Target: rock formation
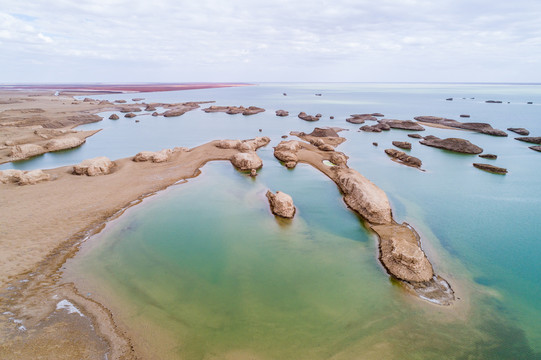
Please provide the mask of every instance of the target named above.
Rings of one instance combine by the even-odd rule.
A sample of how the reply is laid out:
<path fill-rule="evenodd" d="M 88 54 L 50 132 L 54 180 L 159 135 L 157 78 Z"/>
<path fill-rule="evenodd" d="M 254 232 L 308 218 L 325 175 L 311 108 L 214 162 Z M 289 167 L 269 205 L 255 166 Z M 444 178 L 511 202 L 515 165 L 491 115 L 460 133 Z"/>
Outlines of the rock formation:
<path fill-rule="evenodd" d="M 276 110 L 276 116 L 284 117 L 289 115 L 289 112 L 284 110 Z"/>
<path fill-rule="evenodd" d="M 118 120 L 119 118 L 120 117 L 116 114 L 112 114 L 109 118 L 109 119 L 114 120 Z"/>
<path fill-rule="evenodd" d="M 79 164 L 73 167 L 73 174 L 78 175 L 96 176 L 109 174 L 114 166 L 115 165 L 113 161 L 106 157 L 95 157 L 97 158 L 88 159 L 83 161 Z"/>
<path fill-rule="evenodd" d="M 132 118 L 136 116 L 137 115 L 133 113 L 129 113 L 124 116 L 127 118 Z"/>
<path fill-rule="evenodd" d="M 473 163 L 473 166 L 479 169 L 489 172 L 499 174 L 505 174 L 507 173 L 507 169 L 488 164 L 477 163 Z"/>
<path fill-rule="evenodd" d="M 231 115 L 235 114 L 252 115 L 265 111 L 265 109 L 253 106 L 246 108 L 243 106 L 216 106 L 214 105 L 202 110 L 208 113 L 219 112 L 224 112 Z"/>
<path fill-rule="evenodd" d="M 128 101 L 124 100 L 116 100 L 113 102 L 118 103 L 125 103 Z"/>
<path fill-rule="evenodd" d="M 178 108 L 180 109 L 171 109 L 164 112 L 163 115 L 165 117 L 175 117 L 180 116 L 184 114 L 189 110 L 182 108 Z"/>
<path fill-rule="evenodd" d="M 291 196 L 278 190 L 275 195 L 271 191 L 267 191 L 266 196 L 269 202 L 272 213 L 280 217 L 292 219 L 294 217 L 296 210 Z"/>
<path fill-rule="evenodd" d="M 144 162 L 149 161 L 155 163 L 159 163 L 168 161 L 173 153 L 188 150 L 185 148 L 177 147 L 173 149 L 164 149 L 160 151 L 156 152 L 148 151 L 144 151 L 140 152 L 134 156 L 133 161 L 136 162 Z"/>
<path fill-rule="evenodd" d="M 462 118 L 470 118 L 470 115 L 466 114 L 465 114 L 458 115 Z"/>
<path fill-rule="evenodd" d="M 311 133 L 306 135 L 317 137 L 339 137 L 339 136 L 335 129 L 331 128 L 320 128 L 316 127 Z"/>
<path fill-rule="evenodd" d="M 233 165 L 240 170 L 244 171 L 248 170 L 257 169 L 261 168 L 263 164 L 261 158 L 260 160 L 259 156 L 254 152 L 241 153 L 234 154 L 230 160 Z"/>
<path fill-rule="evenodd" d="M 387 125 L 391 128 L 407 130 L 418 131 L 423 131 L 426 129 L 418 123 L 410 120 L 406 120 L 386 119 L 382 119 L 378 121 L 380 124 L 383 123 Z"/>
<path fill-rule="evenodd" d="M 150 105 L 148 105 L 145 107 L 145 111 L 151 112 L 152 110 L 152 112 L 156 111 L 156 107 L 152 105 L 148 104 Z"/>
<path fill-rule="evenodd" d="M 504 131 L 497 129 L 492 128 L 491 124 L 485 123 L 463 123 L 452 119 L 448 119 L 440 117 L 432 116 L 418 116 L 413 119 L 421 122 L 430 123 L 456 128 L 470 130 L 481 133 L 496 136 L 500 136 L 504 137 L 509 136 Z"/>
<path fill-rule="evenodd" d="M 411 138 L 414 138 L 418 139 L 422 138 L 422 136 L 418 134 L 408 134 L 407 136 Z"/>
<path fill-rule="evenodd" d="M 51 152 L 53 151 L 57 151 L 69 149 L 77 147 L 85 143 L 86 139 L 73 136 L 69 137 L 66 137 L 54 139 L 48 142 L 45 146 L 46 149 Z"/>
<path fill-rule="evenodd" d="M 485 103 L 492 103 L 497 104 L 495 103 L 500 104 L 503 102 L 499 100 L 486 100 Z"/>
<path fill-rule="evenodd" d="M 23 144 L 19 145 L 13 145 L 10 151 L 10 156 L 14 159 L 24 159 L 32 157 L 46 152 L 45 148 L 39 145 L 33 144 Z"/>
<path fill-rule="evenodd" d="M 467 140 L 458 138 L 453 138 L 441 139 L 437 137 L 433 136 L 428 136 L 420 141 L 421 144 L 434 147 L 456 152 L 468 154 L 479 154 L 483 152 L 483 149 L 473 144 Z"/>
<path fill-rule="evenodd" d="M 231 163 L 240 170 L 244 171 L 262 168 L 263 163 L 255 151 L 259 148 L 266 145 L 270 142 L 270 138 L 266 137 L 255 137 L 257 138 L 246 140 L 223 140 L 216 142 L 215 146 L 224 149 L 235 149 L 239 151 L 230 158 Z"/>
<path fill-rule="evenodd" d="M 412 146 L 411 143 L 403 141 L 392 141 L 392 144 L 397 147 L 402 149 L 411 150 Z"/>
<path fill-rule="evenodd" d="M 278 144 L 274 149 L 274 155 L 278 160 L 282 161 L 287 168 L 291 168 L 295 167 L 298 161 L 297 151 L 302 148 L 302 143 L 297 140 L 290 140 L 288 141 L 283 141 Z"/>
<path fill-rule="evenodd" d="M 410 156 L 407 154 L 401 151 L 394 149 L 386 149 L 385 152 L 388 155 L 394 160 L 405 165 L 413 167 L 420 168 L 422 165 L 422 161 L 416 157 Z"/>
<path fill-rule="evenodd" d="M 477 156 L 480 156 L 478 157 L 489 159 L 493 159 L 491 160 L 497 159 L 497 155 L 493 154 L 481 154 Z"/>
<path fill-rule="evenodd" d="M 520 135 L 525 136 L 529 135 L 530 133 L 527 129 L 523 128 L 507 128 L 507 130 L 514 132 Z"/>
<path fill-rule="evenodd" d="M 366 125 L 361 127 L 360 130 L 367 132 L 379 132 L 386 131 L 390 130 L 390 126 L 384 123 L 379 123 L 375 125 Z"/>
<path fill-rule="evenodd" d="M 50 175 L 40 170 L 25 171 L 21 170 L 9 169 L 8 170 L 0 171 L 0 182 L 5 184 L 10 183 L 14 183 L 20 185 L 33 185 L 39 182 L 46 181 L 50 180 Z"/>
<path fill-rule="evenodd" d="M 525 142 L 537 144 L 541 144 L 541 137 L 518 137 L 514 139 Z"/>
<path fill-rule="evenodd" d="M 366 121 L 368 120 L 372 121 L 376 121 L 377 119 L 375 115 L 373 114 L 352 114 L 348 119 L 347 117 L 346 121 L 354 124 L 362 124 Z"/>
<path fill-rule="evenodd" d="M 319 117 L 308 115 L 304 112 L 300 112 L 298 116 L 301 119 L 307 121 L 318 121 L 319 119 Z"/>
<path fill-rule="evenodd" d="M 541 152 L 541 146 L 530 146 L 529 149 L 536 151 Z"/>

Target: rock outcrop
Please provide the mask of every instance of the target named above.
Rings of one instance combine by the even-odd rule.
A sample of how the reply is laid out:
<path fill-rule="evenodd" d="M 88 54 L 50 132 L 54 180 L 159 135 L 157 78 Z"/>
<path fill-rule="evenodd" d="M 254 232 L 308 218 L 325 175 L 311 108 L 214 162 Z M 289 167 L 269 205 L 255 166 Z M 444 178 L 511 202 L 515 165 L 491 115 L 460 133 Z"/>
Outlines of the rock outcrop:
<path fill-rule="evenodd" d="M 109 118 L 109 119 L 114 120 L 118 120 L 119 118 L 120 117 L 116 114 L 112 114 Z"/>
<path fill-rule="evenodd" d="M 77 147 L 85 143 L 86 139 L 73 136 L 69 137 L 66 137 L 54 139 L 48 142 L 45 147 L 49 152 L 69 149 Z"/>
<path fill-rule="evenodd" d="M 363 124 L 366 120 L 375 121 L 378 119 L 372 114 L 353 114 L 348 118 L 347 117 L 346 121 L 355 124 Z"/>
<path fill-rule="evenodd" d="M 529 149 L 536 151 L 541 152 L 541 146 L 530 146 Z"/>
<path fill-rule="evenodd" d="M 257 169 L 261 168 L 263 164 L 261 159 L 259 157 L 255 152 L 241 153 L 234 154 L 230 160 L 233 165 L 240 170 L 244 171 L 248 170 Z"/>
<path fill-rule="evenodd" d="M 172 154 L 182 151 L 186 151 L 186 148 L 177 147 L 173 149 L 164 149 L 160 151 L 155 152 L 149 151 L 144 151 L 140 152 L 134 156 L 133 161 L 136 162 L 145 162 L 149 161 L 154 163 L 158 163 L 165 162 L 169 160 Z"/>
<path fill-rule="evenodd" d="M 422 138 L 422 136 L 418 134 L 408 134 L 407 136 L 411 138 L 414 138 L 418 139 Z"/>
<path fill-rule="evenodd" d="M 386 119 L 382 119 L 377 121 L 380 123 L 383 123 L 388 125 L 390 128 L 406 130 L 417 131 L 423 131 L 426 129 L 418 123 L 410 120 L 406 120 Z"/>
<path fill-rule="evenodd" d="M 95 157 L 97 158 L 88 159 L 83 161 L 79 164 L 73 167 L 73 174 L 78 175 L 97 176 L 102 175 L 106 175 L 110 173 L 115 165 L 115 163 L 106 157 Z"/>
<path fill-rule="evenodd" d="M 392 144 L 397 147 L 402 149 L 411 150 L 412 146 L 412 144 L 408 142 L 402 141 L 392 141 Z"/>
<path fill-rule="evenodd" d="M 219 112 L 224 112 L 231 115 L 235 114 L 252 115 L 265 111 L 265 109 L 253 106 L 250 106 L 247 108 L 243 106 L 218 106 L 214 105 L 202 110 L 208 113 Z"/>
<path fill-rule="evenodd" d="M 388 155 L 394 160 L 405 165 L 413 167 L 420 168 L 422 165 L 422 161 L 416 157 L 410 156 L 407 154 L 401 151 L 394 149 L 386 149 L 385 152 Z"/>
<path fill-rule="evenodd" d="M 47 150 L 43 147 L 39 145 L 35 144 L 23 144 L 17 145 L 12 146 L 10 151 L 10 155 L 14 160 L 19 159 L 24 159 L 39 155 L 45 153 Z"/>
<path fill-rule="evenodd" d="M 479 157 L 487 159 L 493 159 L 491 160 L 497 159 L 497 155 L 493 154 L 481 154 L 477 156 L 479 156 Z"/>
<path fill-rule="evenodd" d="M 344 195 L 344 200 L 348 206 L 361 215 L 365 219 L 372 224 L 388 224 L 392 222 L 391 207 L 385 192 L 379 188 L 366 178 L 355 170 L 347 168 L 338 168 L 336 171 L 336 182 Z"/>
<path fill-rule="evenodd" d="M 298 162 L 297 151 L 302 148 L 302 143 L 297 140 L 291 140 L 287 141 L 283 141 L 278 144 L 274 149 L 274 155 L 278 160 L 282 161 L 287 168 L 294 168 Z"/>
<path fill-rule="evenodd" d="M 289 116 L 289 112 L 284 110 L 276 110 L 276 116 L 285 117 L 285 116 Z"/>
<path fill-rule="evenodd" d="M 280 217 L 286 218 L 290 219 L 294 217 L 296 210 L 291 196 L 278 190 L 275 195 L 271 191 L 267 191 L 266 196 L 269 202 L 272 213 Z"/>
<path fill-rule="evenodd" d="M 266 145 L 270 142 L 270 138 L 266 137 L 255 137 L 257 138 L 246 140 L 223 140 L 216 142 L 215 146 L 224 149 L 235 149 L 239 151 L 230 158 L 231 163 L 238 169 L 242 171 L 257 169 L 261 168 L 263 164 L 261 160 L 255 151 L 259 148 Z"/>
<path fill-rule="evenodd" d="M 165 117 L 177 117 L 182 115 L 186 113 L 190 109 L 181 108 L 177 108 L 179 109 L 171 109 L 164 112 L 163 115 Z"/>
<path fill-rule="evenodd" d="M 523 128 L 507 128 L 507 130 L 517 133 L 519 135 L 526 136 L 530 134 L 530 133 L 527 129 Z"/>
<path fill-rule="evenodd" d="M 299 118 L 306 121 L 317 121 L 321 118 L 318 117 L 309 115 L 304 112 L 300 112 L 298 115 Z"/>
<path fill-rule="evenodd" d="M 492 128 L 491 124 L 485 123 L 463 123 L 456 120 L 433 116 L 418 116 L 413 119 L 418 121 L 426 123 L 430 123 L 456 128 L 470 130 L 481 133 L 496 136 L 500 136 L 505 137 L 509 135 L 501 130 Z"/>
<path fill-rule="evenodd" d="M 419 142 L 422 144 L 429 146 L 443 149 L 456 152 L 468 154 L 479 154 L 483 152 L 483 149 L 473 144 L 467 140 L 458 138 L 451 138 L 441 139 L 437 137 L 433 136 L 428 136 Z"/>
<path fill-rule="evenodd" d="M 316 127 L 310 134 L 306 134 L 309 136 L 318 137 L 339 137 L 339 136 L 335 129 L 331 128 L 320 128 Z"/>
<path fill-rule="evenodd" d="M 375 125 L 366 125 L 361 127 L 360 130 L 364 131 L 365 132 L 379 132 L 386 131 L 390 130 L 390 126 L 384 123 L 379 123 Z"/>
<path fill-rule="evenodd" d="M 123 117 L 128 118 L 132 118 L 136 116 L 136 114 L 132 113 L 128 113 Z"/>
<path fill-rule="evenodd" d="M 477 163 L 473 163 L 473 166 L 479 169 L 489 172 L 499 174 L 505 174 L 508 172 L 507 169 L 488 164 Z"/>
<path fill-rule="evenodd" d="M 514 139 L 525 142 L 537 144 L 541 144 L 541 137 L 518 137 Z"/>
<path fill-rule="evenodd" d="M 5 184 L 10 183 L 14 183 L 20 185 L 33 185 L 40 182 L 50 180 L 50 175 L 40 170 L 25 171 L 21 170 L 9 169 L 8 170 L 0 171 L 0 182 Z"/>

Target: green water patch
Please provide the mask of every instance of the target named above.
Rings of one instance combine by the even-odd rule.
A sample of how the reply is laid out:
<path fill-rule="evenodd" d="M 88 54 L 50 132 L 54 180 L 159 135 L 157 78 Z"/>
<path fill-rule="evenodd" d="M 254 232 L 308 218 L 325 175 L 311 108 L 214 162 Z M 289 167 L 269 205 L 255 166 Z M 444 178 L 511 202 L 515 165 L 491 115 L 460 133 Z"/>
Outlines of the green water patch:
<path fill-rule="evenodd" d="M 105 231 L 87 242 L 78 256 L 69 263 L 66 277 L 75 281 L 85 293 L 91 293 L 115 311 L 115 315 L 156 358 L 205 359 L 213 358 L 296 359 L 350 359 L 356 357 L 394 359 L 462 358 L 466 359 L 527 358 L 535 357 L 522 332 L 508 321 L 491 295 L 476 295 L 469 300 L 471 308 L 466 316 L 458 310 L 431 305 L 408 295 L 400 285 L 390 280 L 377 261 L 377 249 L 374 237 L 361 226 L 358 218 L 345 207 L 336 186 L 320 173 L 306 165 L 289 172 L 279 164 L 266 163 L 256 180 L 236 171 L 227 162 L 206 165 L 201 176 L 184 184 L 173 187 L 143 202 L 107 226 Z M 268 188 L 287 192 L 292 195 L 298 210 L 295 219 L 287 222 L 279 221 L 270 213 L 264 193 Z"/>

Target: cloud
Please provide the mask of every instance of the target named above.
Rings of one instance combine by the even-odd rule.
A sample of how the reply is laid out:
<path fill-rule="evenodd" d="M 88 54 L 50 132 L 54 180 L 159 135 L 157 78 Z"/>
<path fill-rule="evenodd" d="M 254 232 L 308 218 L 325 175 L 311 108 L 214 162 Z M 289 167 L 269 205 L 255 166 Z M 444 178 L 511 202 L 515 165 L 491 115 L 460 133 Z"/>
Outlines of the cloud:
<path fill-rule="evenodd" d="M 261 1 L 235 0 L 226 2 L 217 0 L 181 1 L 168 0 L 140 1 L 115 0 L 26 2 L 0 0 L 0 64 L 4 68 L 19 69 L 25 62 L 29 68 L 37 66 L 31 60 L 37 57 L 47 59 L 48 69 L 46 75 L 62 81 L 89 81 L 87 73 L 80 73 L 79 78 L 63 79 L 63 70 L 68 65 L 78 68 L 102 70 L 93 74 L 94 81 L 233 81 L 253 80 L 302 81 L 495 81 L 514 81 L 507 76 L 514 76 L 517 81 L 541 81 L 533 78 L 534 68 L 541 66 L 541 28 L 537 25 L 541 14 L 541 5 L 527 0 L 519 0 L 509 3 L 480 0 L 443 0 L 438 2 L 423 0 L 334 0 Z M 39 74 L 39 68 L 27 72 L 9 71 L 10 81 L 32 81 L 24 77 Z M 480 79 L 476 70 L 481 63 L 487 69 L 486 79 Z M 508 72 L 506 68 L 522 67 L 523 75 L 518 79 L 516 69 Z M 96 73 L 103 73 L 104 78 L 95 79 Z M 229 78 L 229 73 L 243 78 Z"/>

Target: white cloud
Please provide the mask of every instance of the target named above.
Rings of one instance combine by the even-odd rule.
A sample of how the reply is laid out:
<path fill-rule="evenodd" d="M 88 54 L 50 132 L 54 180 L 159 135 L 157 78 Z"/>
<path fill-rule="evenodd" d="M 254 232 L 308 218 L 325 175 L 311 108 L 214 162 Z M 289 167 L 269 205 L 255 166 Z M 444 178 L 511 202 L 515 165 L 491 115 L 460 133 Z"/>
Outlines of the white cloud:
<path fill-rule="evenodd" d="M 0 0 L 0 52 L 0 66 L 5 69 L 19 69 L 25 62 L 31 71 L 6 71 L 10 76 L 2 81 L 33 81 L 29 77 L 44 74 L 59 81 L 235 81 L 251 80 L 348 81 L 380 80 L 385 81 L 478 81 L 489 80 L 514 81 L 504 76 L 517 76 L 516 68 L 523 64 L 524 77 L 515 81 L 541 81 L 532 77 L 535 67 L 541 66 L 540 30 L 541 5 L 527 0 L 516 0 L 512 4 L 482 0 L 443 0 L 438 2 L 425 0 L 319 0 L 229 1 L 207 0 L 191 1 L 157 0 L 151 1 L 103 0 L 58 0 L 27 2 Z M 77 74 L 65 72 L 66 65 L 76 68 L 96 69 L 90 80 L 88 71 Z M 48 72 L 39 71 L 39 66 L 30 61 L 37 57 L 47 59 Z M 486 79 L 476 78 L 479 64 L 483 64 L 490 76 Z M 513 71 L 506 72 L 506 64 L 494 58 L 504 53 L 507 64 Z M 458 78 L 452 71 L 458 67 L 463 78 Z M 240 61 L 251 66 L 238 67 Z M 96 74 L 103 74 L 104 78 L 95 79 Z M 277 69 L 270 79 L 270 69 Z M 403 74 L 397 73 L 395 69 L 403 69 Z"/>

